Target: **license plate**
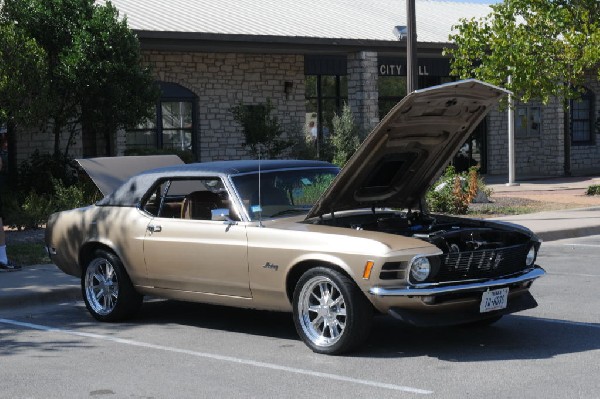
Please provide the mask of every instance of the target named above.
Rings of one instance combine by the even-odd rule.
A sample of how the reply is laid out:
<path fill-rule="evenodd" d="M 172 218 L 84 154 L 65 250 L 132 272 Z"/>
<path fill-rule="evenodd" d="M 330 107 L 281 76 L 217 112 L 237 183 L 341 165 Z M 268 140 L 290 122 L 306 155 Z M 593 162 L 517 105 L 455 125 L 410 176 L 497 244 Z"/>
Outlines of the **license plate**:
<path fill-rule="evenodd" d="M 503 288 L 484 292 L 482 298 L 480 305 L 480 313 L 490 312 L 491 311 L 503 309 L 507 307 L 507 303 L 509 288 Z"/>

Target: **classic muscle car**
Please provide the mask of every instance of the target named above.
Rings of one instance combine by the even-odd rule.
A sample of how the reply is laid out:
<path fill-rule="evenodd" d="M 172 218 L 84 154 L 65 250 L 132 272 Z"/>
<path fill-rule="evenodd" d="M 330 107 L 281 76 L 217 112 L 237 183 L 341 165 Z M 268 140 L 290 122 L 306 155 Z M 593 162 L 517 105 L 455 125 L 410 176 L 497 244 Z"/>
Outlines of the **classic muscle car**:
<path fill-rule="evenodd" d="M 80 277 L 84 301 L 91 314 L 100 321 L 117 321 L 131 317 L 140 307 L 144 295 L 249 308 L 292 312 L 298 335 L 315 353 L 338 354 L 355 349 L 367 338 L 374 313 L 388 314 L 411 325 L 490 324 L 507 314 L 538 306 L 529 291 L 533 281 L 546 273 L 535 264 L 541 241 L 530 231 L 517 225 L 428 213 L 423 198 L 427 190 L 480 121 L 505 93 L 501 88 L 470 80 L 418 91 L 407 96 L 375 128 L 343 169 L 321 161 L 270 160 L 266 161 L 229 161 L 166 166 L 125 177 L 147 167 L 147 157 L 126 157 L 85 160 L 81 163 L 106 196 L 93 206 L 52 214 L 47 225 L 46 245 L 54 263 L 67 274 Z"/>

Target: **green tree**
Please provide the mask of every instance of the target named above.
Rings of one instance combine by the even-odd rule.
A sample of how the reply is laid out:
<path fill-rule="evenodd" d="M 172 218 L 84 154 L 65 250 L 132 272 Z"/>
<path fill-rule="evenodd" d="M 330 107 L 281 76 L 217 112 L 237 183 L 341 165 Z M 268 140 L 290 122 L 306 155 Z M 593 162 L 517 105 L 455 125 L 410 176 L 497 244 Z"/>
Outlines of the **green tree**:
<path fill-rule="evenodd" d="M 44 95 L 45 113 L 39 120 L 47 122 L 54 135 L 54 153 L 67 155 L 75 129 L 83 124 L 84 128 L 97 124 L 104 134 L 113 134 L 118 127 L 126 127 L 147 116 L 158 95 L 149 70 L 142 68 L 140 61 L 139 44 L 134 34 L 128 29 L 126 19 L 119 20 L 117 11 L 109 1 L 103 5 L 94 4 L 94 0 L 4 0 L 0 14 L 2 24 L 11 25 L 18 34 L 34 42 L 44 53 L 45 74 L 47 90 Z M 69 144 L 61 151 L 61 136 L 65 131 L 70 132 Z"/>
<path fill-rule="evenodd" d="M 93 137 L 101 135 L 105 138 L 107 155 L 111 153 L 110 145 L 112 136 L 119 128 L 134 126 L 145 118 L 154 116 L 154 106 L 160 94 L 158 87 L 149 68 L 142 68 L 139 41 L 128 27 L 126 19 L 119 20 L 118 10 L 108 2 L 105 7 L 97 7 L 85 30 L 76 38 L 74 55 L 80 57 L 77 61 L 81 73 L 90 82 L 81 92 L 82 128 L 89 131 Z"/>
<path fill-rule="evenodd" d="M 600 2 L 596 0 L 507 0 L 491 6 L 493 12 L 481 19 L 463 19 L 455 28 L 457 32 L 449 37 L 456 46 L 445 49 L 445 54 L 452 56 L 452 73 L 462 78 L 474 77 L 497 85 L 501 85 L 512 91 L 518 99 L 524 102 L 537 99 L 546 105 L 553 96 L 563 101 L 563 107 L 568 111 L 569 101 L 580 96 L 586 73 L 593 70 L 600 78 Z M 565 117 L 565 174 L 570 173 L 570 135 L 568 119 Z"/>
<path fill-rule="evenodd" d="M 231 108 L 232 113 L 234 118 L 242 127 L 245 138 L 244 144 L 255 157 L 264 156 L 271 158 L 277 158 L 294 143 L 282 137 L 283 131 L 277 117 L 272 115 L 274 107 L 271 101 L 267 100 L 265 104 L 247 105 L 241 103 Z"/>
<path fill-rule="evenodd" d="M 44 96 L 46 88 L 45 65 L 45 55 L 43 50 L 38 46 L 36 42 L 25 36 L 11 24 L 0 21 L 0 124 L 6 124 L 9 146 L 14 148 L 15 126 L 19 123 L 39 119 L 39 115 L 43 115 L 43 111 L 45 103 L 41 100 Z M 10 151 L 8 161 L 9 179 L 13 182 L 16 169 L 16 151 Z"/>
<path fill-rule="evenodd" d="M 593 70 L 597 72 L 600 61 L 600 3 L 596 0 L 506 0 L 502 3 L 491 5 L 492 13 L 482 19 L 463 19 L 456 27 L 457 33 L 449 36 L 455 47 L 445 49 L 445 53 L 452 56 L 452 73 L 463 78 L 473 77 L 508 88 L 524 102 L 534 99 L 547 103 L 551 97 L 573 99 L 579 96 L 579 87 L 583 84 L 586 71 Z M 512 76 L 512 82 L 508 82 L 508 76 Z"/>

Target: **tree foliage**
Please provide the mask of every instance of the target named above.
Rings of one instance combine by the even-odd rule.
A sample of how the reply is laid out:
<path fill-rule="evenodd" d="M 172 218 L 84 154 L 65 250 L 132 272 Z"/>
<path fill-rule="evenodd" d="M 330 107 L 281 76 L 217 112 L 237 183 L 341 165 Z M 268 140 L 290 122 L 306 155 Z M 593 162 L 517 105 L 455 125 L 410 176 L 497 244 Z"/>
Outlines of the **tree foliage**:
<path fill-rule="evenodd" d="M 283 131 L 277 117 L 272 115 L 274 107 L 271 101 L 268 99 L 266 103 L 253 105 L 239 104 L 231 108 L 232 113 L 234 118 L 242 127 L 245 138 L 244 145 L 249 149 L 253 156 L 260 157 L 277 158 L 294 143 L 282 137 Z"/>
<path fill-rule="evenodd" d="M 4 121 L 11 119 L 17 121 L 27 120 L 35 117 L 43 104 L 37 104 L 35 100 L 44 95 L 46 81 L 44 73 L 45 62 L 45 53 L 35 41 L 25 36 L 12 25 L 0 22 L 0 119 Z"/>
<path fill-rule="evenodd" d="M 579 90 L 585 79 L 585 72 L 590 70 L 598 72 L 600 60 L 600 2 L 596 0 L 506 0 L 500 4 L 491 5 L 493 12 L 481 19 L 463 19 L 455 28 L 458 32 L 449 36 L 455 47 L 445 49 L 445 53 L 452 56 L 452 73 L 463 78 L 473 77 L 508 88 L 524 102 L 534 99 L 547 103 L 552 96 L 564 99 L 578 98 Z M 507 82 L 508 76 L 512 76 L 512 82 Z"/>
<path fill-rule="evenodd" d="M 46 112 L 35 114 L 39 122 L 47 122 L 54 134 L 54 154 L 60 154 L 61 135 L 66 131 L 75 131 L 74 126 L 98 126 L 104 132 L 111 135 L 118 128 L 134 124 L 149 114 L 158 94 L 149 70 L 141 67 L 139 44 L 136 37 L 127 27 L 126 19 L 120 19 L 117 11 L 111 3 L 95 4 L 94 0 L 3 0 L 0 15 L 0 24 L 30 45 L 31 51 L 23 54 L 24 60 L 39 67 L 31 70 L 39 79 L 42 91 L 35 96 L 35 104 L 44 104 L 40 109 Z M 22 94 L 28 92 L 25 80 L 17 78 L 25 71 L 21 68 L 11 68 L 6 74 L 7 79 L 13 79 L 19 87 L 15 91 Z M 11 62 L 6 57 L 11 53 L 15 53 L 18 43 L 12 42 L 13 48 L 1 54 L 0 63 Z M 9 106 L 10 114 L 15 107 Z M 68 144 L 64 154 L 68 152 Z"/>
<path fill-rule="evenodd" d="M 355 122 L 354 117 L 349 106 L 345 104 L 340 115 L 335 115 L 332 120 L 334 134 L 331 139 L 334 151 L 333 163 L 343 168 L 345 164 L 356 151 L 360 145 L 359 132 L 358 128 Z"/>

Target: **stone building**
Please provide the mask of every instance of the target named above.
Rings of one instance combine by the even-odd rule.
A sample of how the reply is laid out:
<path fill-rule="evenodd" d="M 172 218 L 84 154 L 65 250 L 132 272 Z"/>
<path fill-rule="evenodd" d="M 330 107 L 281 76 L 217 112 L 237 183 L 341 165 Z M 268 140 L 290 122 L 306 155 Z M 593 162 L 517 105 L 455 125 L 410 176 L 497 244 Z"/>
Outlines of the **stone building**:
<path fill-rule="evenodd" d="M 140 39 L 144 62 L 152 67 L 163 94 L 156 108 L 156 117 L 130 130 L 117 133 L 109 147 L 99 137 L 78 137 L 70 152 L 78 156 L 121 155 L 136 149 L 188 149 L 198 161 L 248 158 L 241 127 L 234 119 L 230 109 L 238 104 L 255 105 L 271 101 L 278 118 L 288 135 L 311 134 L 312 125 L 320 141 L 333 133 L 331 119 L 347 102 L 361 128 L 366 131 L 374 127 L 383 115 L 406 94 L 406 76 L 405 3 L 401 0 L 312 0 L 265 2 L 246 0 L 231 0 L 225 3 L 203 0 L 180 0 L 173 2 L 158 0 L 112 0 Z M 516 110 L 516 168 L 518 176 L 556 176 L 564 173 L 565 155 L 564 131 L 562 104 L 555 102 L 546 107 L 535 104 L 519 104 Z M 416 0 L 418 51 L 419 88 L 451 81 L 449 62 L 442 54 L 453 26 L 460 18 L 482 17 L 491 11 L 487 5 L 446 1 Z M 506 112 L 493 111 L 477 129 L 456 158 L 457 168 L 477 163 L 485 174 L 506 174 L 508 169 L 507 130 Z M 595 124 L 598 107 L 595 98 L 600 89 L 594 74 L 590 74 L 588 95 L 572 107 L 574 130 L 571 146 L 571 172 L 584 173 L 600 171 L 600 145 Z M 21 160 L 35 149 L 50 151 L 53 146 L 49 135 L 40 133 L 23 133 L 17 142 Z"/>

